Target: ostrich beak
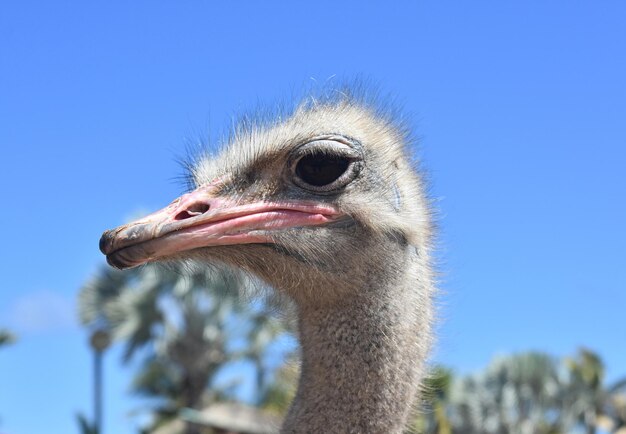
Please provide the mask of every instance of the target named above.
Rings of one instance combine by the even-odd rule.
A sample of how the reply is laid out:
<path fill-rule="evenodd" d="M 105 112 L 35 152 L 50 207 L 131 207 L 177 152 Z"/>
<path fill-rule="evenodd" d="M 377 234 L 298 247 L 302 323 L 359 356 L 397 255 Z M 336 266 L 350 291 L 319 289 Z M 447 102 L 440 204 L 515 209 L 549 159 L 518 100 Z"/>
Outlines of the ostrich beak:
<path fill-rule="evenodd" d="M 261 201 L 244 204 L 217 196 L 215 184 L 211 184 L 179 197 L 166 207 L 137 221 L 104 232 L 100 240 L 100 250 L 106 255 L 108 264 L 120 269 L 135 267 L 144 263 L 163 259 L 181 252 L 204 247 L 272 242 L 271 233 L 280 229 L 324 224 L 335 220 L 341 215 L 338 210 L 328 205 L 302 201 Z"/>

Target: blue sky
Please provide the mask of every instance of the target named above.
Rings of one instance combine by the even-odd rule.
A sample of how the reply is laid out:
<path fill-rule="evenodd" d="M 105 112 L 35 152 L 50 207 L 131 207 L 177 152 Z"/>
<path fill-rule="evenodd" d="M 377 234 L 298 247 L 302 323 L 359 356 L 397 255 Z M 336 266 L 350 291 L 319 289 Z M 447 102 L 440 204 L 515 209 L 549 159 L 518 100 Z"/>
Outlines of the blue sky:
<path fill-rule="evenodd" d="M 2 246 L 0 250 L 3 281 L 0 291 L 0 324 L 20 333 L 19 343 L 0 352 L 0 431 L 4 434 L 75 433 L 74 412 L 91 410 L 90 358 L 85 335 L 75 323 L 75 297 L 80 286 L 104 262 L 96 246 L 100 233 L 139 211 L 160 208 L 184 189 L 174 178 L 182 173 L 175 160 L 189 143 L 224 132 L 234 114 L 263 102 L 270 105 L 307 87 L 357 76 L 367 77 L 398 98 L 421 143 L 420 150 L 440 212 L 440 246 L 442 282 L 440 339 L 434 359 L 465 373 L 481 368 L 497 353 L 538 349 L 564 357 L 583 345 L 598 351 L 607 362 L 609 379 L 626 374 L 626 190 L 626 4 L 620 1 L 488 2 L 254 2 L 70 2 L 13 1 L 0 5 L 0 174 Z M 117 348 L 107 355 L 106 432 L 134 433 L 128 414 L 138 403 L 126 394 L 130 370 L 121 366 Z"/>

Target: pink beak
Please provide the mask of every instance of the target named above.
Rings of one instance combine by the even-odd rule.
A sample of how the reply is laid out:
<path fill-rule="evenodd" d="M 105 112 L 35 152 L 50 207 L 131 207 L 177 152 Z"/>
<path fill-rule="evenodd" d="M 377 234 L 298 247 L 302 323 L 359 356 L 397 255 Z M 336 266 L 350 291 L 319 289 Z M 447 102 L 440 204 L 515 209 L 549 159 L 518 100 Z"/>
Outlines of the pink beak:
<path fill-rule="evenodd" d="M 130 268 L 145 263 L 165 258 L 181 252 L 203 247 L 272 242 L 271 232 L 287 228 L 318 225 L 336 220 L 341 214 L 337 209 L 328 205 L 303 201 L 293 201 L 275 202 L 261 201 L 242 205 L 232 200 L 217 197 L 215 184 L 210 184 L 178 198 L 165 208 L 129 224 L 104 232 L 100 240 L 100 249 L 106 256 L 109 264 L 120 269 Z"/>

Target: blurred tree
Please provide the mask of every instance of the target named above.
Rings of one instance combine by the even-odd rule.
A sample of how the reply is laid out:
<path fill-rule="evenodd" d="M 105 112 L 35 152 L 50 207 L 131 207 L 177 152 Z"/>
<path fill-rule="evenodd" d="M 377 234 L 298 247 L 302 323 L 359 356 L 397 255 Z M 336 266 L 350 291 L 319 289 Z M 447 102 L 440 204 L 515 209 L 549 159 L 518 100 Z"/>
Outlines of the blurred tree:
<path fill-rule="evenodd" d="M 626 434 L 626 395 L 625 391 L 626 385 L 626 381 L 622 380 L 623 381 L 615 385 L 609 389 L 610 394 L 605 404 L 604 413 L 598 417 L 598 427 L 608 432 L 615 434 Z"/>
<path fill-rule="evenodd" d="M 464 433 L 471 434 L 542 434 L 589 433 L 604 432 L 626 434 L 626 378 L 608 386 L 604 385 L 605 368 L 601 358 L 590 350 L 582 349 L 574 357 L 566 359 L 562 365 L 553 357 L 540 353 L 515 354 L 496 359 L 482 372 L 456 379 L 448 369 L 437 367 L 425 383 L 424 399 L 426 407 L 413 426 L 413 432 L 432 434 Z"/>
<path fill-rule="evenodd" d="M 16 341 L 15 335 L 13 334 L 9 331 L 5 329 L 0 329 L 0 347 L 2 347 L 8 345 Z"/>
<path fill-rule="evenodd" d="M 272 413 L 281 416 L 285 415 L 291 402 L 295 396 L 297 387 L 297 382 L 300 374 L 299 369 L 299 359 L 296 354 L 292 354 L 275 374 L 273 380 L 264 389 L 259 401 L 259 407 Z"/>
<path fill-rule="evenodd" d="M 454 432 L 503 434 L 510 433 L 528 434 L 569 433 L 573 426 L 564 425 L 555 410 L 558 406 L 560 380 L 556 363 L 550 356 L 539 353 L 528 353 L 498 358 L 493 361 L 483 373 L 467 377 L 456 383 L 451 396 L 452 418 Z"/>
<path fill-rule="evenodd" d="M 452 434 L 452 425 L 448 414 L 449 410 L 450 390 L 454 378 L 451 370 L 442 366 L 435 366 L 431 371 L 429 375 L 424 382 L 422 400 L 423 398 L 423 407 L 414 422 L 410 427 L 410 432 L 417 432 L 425 434 Z"/>
<path fill-rule="evenodd" d="M 0 347 L 13 343 L 15 340 L 15 335 L 13 334 L 9 331 L 5 329 L 0 329 Z"/>
<path fill-rule="evenodd" d="M 124 342 L 124 360 L 128 361 L 140 355 L 142 359 L 142 367 L 134 379 L 132 387 L 134 392 L 151 399 L 154 422 L 150 430 L 175 416 L 184 408 L 200 409 L 209 404 L 232 396 L 234 384 L 221 385 L 216 383 L 216 375 L 223 366 L 234 361 L 248 359 L 256 367 L 256 394 L 260 397 L 267 386 L 267 367 L 264 362 L 268 347 L 283 330 L 268 310 L 277 308 L 275 302 L 258 303 L 251 308 L 241 300 L 251 283 L 244 275 L 222 268 L 197 268 L 190 265 L 171 265 L 167 267 L 151 265 L 125 271 L 103 268 L 98 275 L 82 288 L 79 297 L 79 312 L 82 323 L 89 327 L 108 330 L 115 340 Z M 191 425 L 186 432 L 195 432 Z"/>
<path fill-rule="evenodd" d="M 90 422 L 88 418 L 82 413 L 77 413 L 76 418 L 79 428 L 79 434 L 99 434 L 99 431 L 93 422 Z"/>
<path fill-rule="evenodd" d="M 626 378 L 617 381 L 613 384 L 608 386 L 604 385 L 605 371 L 605 366 L 600 356 L 589 349 L 581 348 L 575 357 L 565 359 L 568 375 L 568 381 L 563 408 L 572 409 L 573 413 L 570 417 L 575 418 L 579 424 L 583 426 L 586 434 L 595 434 L 599 428 L 613 433 L 620 429 L 626 428 L 626 394 Z"/>
<path fill-rule="evenodd" d="M 587 434 L 594 434 L 596 431 L 597 419 L 602 410 L 605 398 L 603 385 L 604 373 L 604 366 L 599 356 L 592 352 L 586 349 L 580 349 L 575 358 L 566 358 L 565 363 L 568 370 L 569 380 L 565 393 L 565 400 L 564 407 L 573 410 L 572 415 L 577 421 L 583 425 Z"/>

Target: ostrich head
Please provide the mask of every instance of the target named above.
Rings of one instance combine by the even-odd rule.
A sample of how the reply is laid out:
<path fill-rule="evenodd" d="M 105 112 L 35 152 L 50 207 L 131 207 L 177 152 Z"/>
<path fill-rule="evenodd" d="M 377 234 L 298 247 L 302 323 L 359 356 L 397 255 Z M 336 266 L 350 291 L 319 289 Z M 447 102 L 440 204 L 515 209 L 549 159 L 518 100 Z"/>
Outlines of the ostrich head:
<path fill-rule="evenodd" d="M 118 268 L 128 268 L 152 261 L 192 258 L 200 261 L 225 262 L 249 270 L 296 299 L 322 302 L 370 286 L 381 268 L 394 270 L 403 264 L 396 263 L 397 251 L 411 245 L 421 249 L 427 248 L 430 231 L 428 210 L 420 182 L 407 155 L 405 131 L 391 120 L 370 107 L 344 99 L 336 102 L 302 106 L 287 120 L 270 124 L 241 127 L 236 131 L 231 142 L 216 157 L 204 156 L 193 165 L 190 174 L 195 190 L 176 199 L 165 208 L 140 220 L 104 233 L 100 246 L 111 265 Z"/>
<path fill-rule="evenodd" d="M 192 259 L 198 261 L 227 263 L 252 272 L 294 300 L 299 316 L 299 335 L 302 348 L 302 372 L 298 392 L 283 428 L 284 432 L 351 432 L 400 433 L 419 384 L 430 342 L 432 279 L 430 265 L 430 214 L 422 183 L 407 154 L 405 130 L 385 115 L 358 100 L 348 98 L 302 105 L 292 116 L 265 124 L 244 125 L 234 132 L 228 145 L 216 156 L 204 156 L 193 164 L 190 175 L 195 188 L 158 212 L 127 225 L 105 232 L 99 245 L 112 267 L 127 268 L 153 261 Z"/>

